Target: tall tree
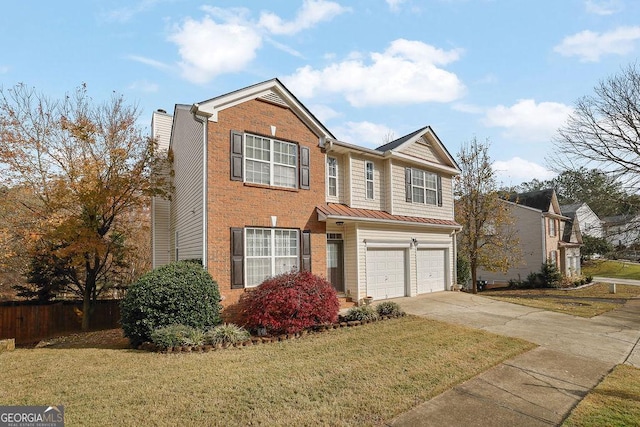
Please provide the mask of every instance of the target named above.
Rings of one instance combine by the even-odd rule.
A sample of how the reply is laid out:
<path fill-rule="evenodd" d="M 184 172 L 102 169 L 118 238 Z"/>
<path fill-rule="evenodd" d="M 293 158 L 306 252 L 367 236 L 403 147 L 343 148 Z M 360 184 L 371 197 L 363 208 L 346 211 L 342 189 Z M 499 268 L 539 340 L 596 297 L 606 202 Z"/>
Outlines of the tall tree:
<path fill-rule="evenodd" d="M 105 103 L 93 103 L 84 85 L 60 100 L 52 99 L 21 83 L 9 89 L 0 89 L 0 167 L 7 185 L 26 187 L 35 197 L 35 203 L 25 203 L 33 218 L 32 228 L 28 232 L 34 241 L 34 250 L 43 260 L 42 248 L 48 248 L 48 256 L 63 268 L 55 269 L 56 279 L 64 279 L 69 287 L 82 296 L 83 304 L 82 328 L 88 330 L 95 300 L 112 282 L 114 272 L 122 266 L 123 257 L 127 250 L 126 239 L 130 232 L 128 216 L 147 203 L 150 195 L 165 195 L 168 191 L 168 183 L 161 179 L 152 180 L 150 174 L 155 162 L 163 161 L 154 156 L 155 142 L 144 135 L 136 122 L 139 116 L 138 108 L 126 104 L 122 96 L 114 95 Z"/>
<path fill-rule="evenodd" d="M 490 271 L 506 271 L 520 260 L 519 241 L 515 228 L 510 204 L 499 197 L 494 171 L 488 154 L 489 142 L 481 143 L 474 138 L 470 143 L 463 145 L 458 155 L 458 161 L 462 172 L 455 186 L 456 206 L 455 218 L 463 227 L 459 237 L 459 252 L 468 260 L 471 273 L 473 293 L 477 293 L 477 268 L 482 267 Z"/>
<path fill-rule="evenodd" d="M 610 175 L 598 169 L 588 169 L 584 166 L 574 170 L 565 170 L 553 179 L 542 181 L 536 179 L 520 184 L 517 189 L 520 193 L 550 188 L 555 188 L 560 204 L 567 204 L 583 202 L 588 204 L 593 211 L 601 217 L 635 212 L 634 207 L 637 203 L 636 197 L 626 193 L 622 183 Z"/>
<path fill-rule="evenodd" d="M 575 170 L 582 166 L 592 169 L 598 169 L 621 183 L 626 194 L 635 194 L 640 184 L 640 71 L 637 64 L 632 64 L 617 74 L 601 81 L 594 89 L 594 94 L 582 97 L 577 102 L 574 110 L 563 127 L 558 131 L 556 156 L 550 161 L 556 170 Z"/>

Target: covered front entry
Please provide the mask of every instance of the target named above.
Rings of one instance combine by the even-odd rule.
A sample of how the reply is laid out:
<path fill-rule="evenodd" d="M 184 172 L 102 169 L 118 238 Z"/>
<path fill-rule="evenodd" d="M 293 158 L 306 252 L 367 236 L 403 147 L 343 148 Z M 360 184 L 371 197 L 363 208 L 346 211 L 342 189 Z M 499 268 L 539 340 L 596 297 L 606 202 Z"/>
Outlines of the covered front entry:
<path fill-rule="evenodd" d="M 417 293 L 420 294 L 446 290 L 446 253 L 445 249 L 419 249 L 417 252 Z"/>
<path fill-rule="evenodd" d="M 366 264 L 367 276 L 367 296 L 372 296 L 375 300 L 402 297 L 407 296 L 406 287 L 406 249 L 372 248 L 367 250 L 367 260 Z"/>

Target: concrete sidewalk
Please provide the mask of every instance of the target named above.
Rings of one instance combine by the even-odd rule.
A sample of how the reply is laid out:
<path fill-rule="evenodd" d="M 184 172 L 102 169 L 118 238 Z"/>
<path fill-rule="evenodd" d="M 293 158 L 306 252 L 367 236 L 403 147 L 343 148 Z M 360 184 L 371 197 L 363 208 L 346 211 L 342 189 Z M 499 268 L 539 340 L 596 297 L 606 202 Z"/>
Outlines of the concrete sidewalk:
<path fill-rule="evenodd" d="M 422 296 L 396 300 L 406 312 L 446 322 L 464 325 L 503 335 L 520 338 L 538 344 L 538 348 L 506 361 L 401 415 L 387 424 L 395 426 L 559 426 L 581 399 L 606 376 L 615 365 L 625 362 L 640 368 L 640 299 L 629 300 L 624 306 L 603 315 L 588 319 L 492 300 L 478 295 L 456 292 L 442 292 Z"/>

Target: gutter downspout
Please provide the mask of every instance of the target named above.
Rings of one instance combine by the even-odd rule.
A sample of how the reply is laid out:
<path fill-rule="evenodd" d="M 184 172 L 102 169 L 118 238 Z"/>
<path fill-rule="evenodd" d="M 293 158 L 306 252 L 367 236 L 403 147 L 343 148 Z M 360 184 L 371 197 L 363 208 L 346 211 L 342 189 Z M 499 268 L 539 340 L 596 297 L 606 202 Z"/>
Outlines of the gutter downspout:
<path fill-rule="evenodd" d="M 207 149 L 208 145 L 207 130 L 207 117 L 202 117 L 197 115 L 199 107 L 198 103 L 191 105 L 190 112 L 192 113 L 194 121 L 201 123 L 203 127 L 203 145 L 202 160 L 203 164 L 202 169 L 202 227 L 203 232 L 202 239 L 202 264 L 203 268 L 207 268 L 207 211 Z"/>

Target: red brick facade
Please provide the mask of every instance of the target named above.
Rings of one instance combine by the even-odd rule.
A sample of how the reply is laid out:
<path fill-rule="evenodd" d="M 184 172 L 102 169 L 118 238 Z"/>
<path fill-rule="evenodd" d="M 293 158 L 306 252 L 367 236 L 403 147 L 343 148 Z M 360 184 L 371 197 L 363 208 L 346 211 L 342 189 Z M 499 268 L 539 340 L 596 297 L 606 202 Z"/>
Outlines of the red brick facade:
<path fill-rule="evenodd" d="M 277 228 L 292 228 L 311 231 L 311 247 L 312 273 L 326 275 L 326 251 L 325 222 L 318 222 L 315 207 L 325 202 L 325 156 L 318 145 L 319 139 L 289 108 L 254 99 L 220 111 L 217 122 L 208 121 L 207 188 L 208 207 L 207 228 L 207 268 L 218 284 L 222 295 L 226 320 L 233 319 L 236 313 L 235 306 L 246 289 L 231 289 L 230 228 L 246 226 L 271 227 L 271 216 L 277 216 Z M 230 134 L 232 130 L 271 137 L 271 126 L 276 126 L 275 139 L 295 142 L 310 149 L 310 190 L 258 186 L 230 179 Z"/>

